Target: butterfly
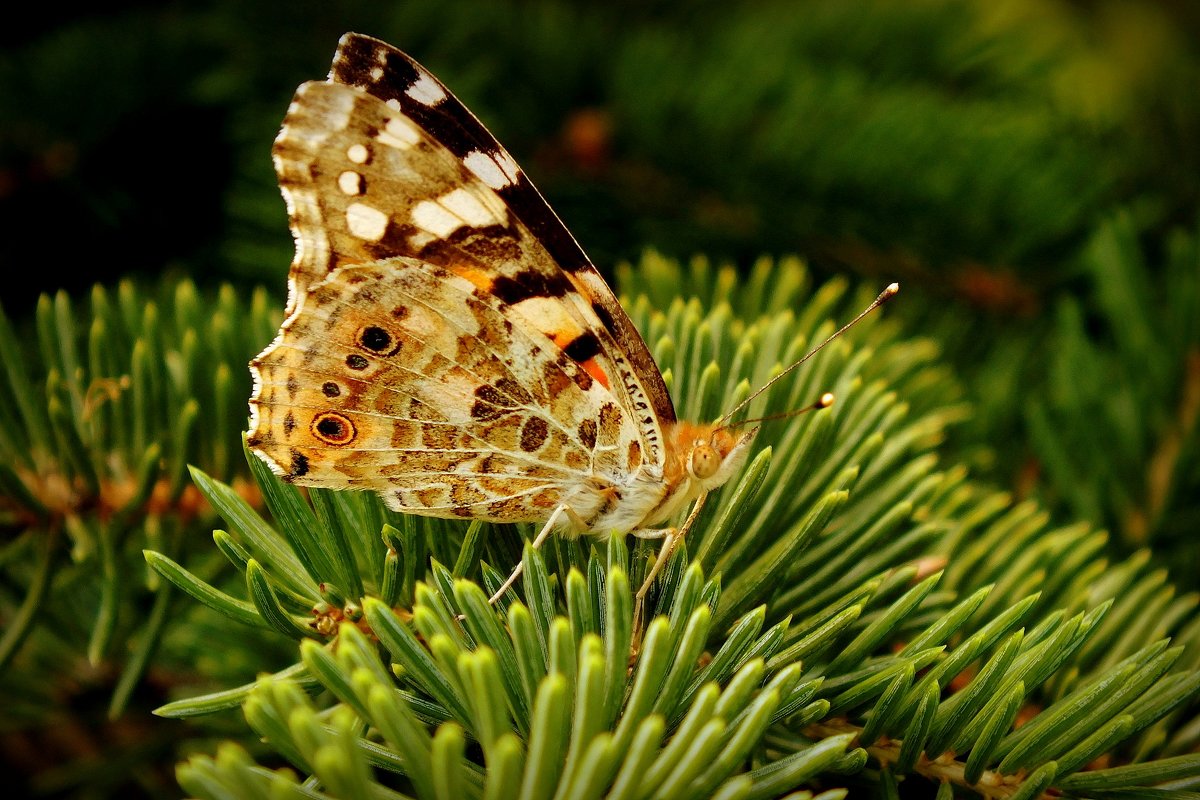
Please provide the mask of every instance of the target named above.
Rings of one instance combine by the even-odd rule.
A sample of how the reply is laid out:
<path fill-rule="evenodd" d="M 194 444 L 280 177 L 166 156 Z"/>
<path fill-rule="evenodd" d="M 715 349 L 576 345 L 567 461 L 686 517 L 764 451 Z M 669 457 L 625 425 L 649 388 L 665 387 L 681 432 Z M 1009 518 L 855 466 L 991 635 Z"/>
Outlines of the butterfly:
<path fill-rule="evenodd" d="M 296 245 L 285 320 L 275 341 L 253 360 L 249 448 L 287 482 L 314 487 L 375 491 L 393 510 L 419 515 L 541 525 L 534 547 L 551 534 L 626 534 L 663 541 L 660 555 L 637 595 L 639 606 L 659 571 L 693 522 L 709 493 L 728 481 L 744 463 L 756 429 L 726 418 L 712 424 L 678 420 L 663 377 L 639 332 L 593 264 L 516 162 L 465 106 L 423 66 L 383 41 L 350 32 L 341 38 L 327 81 L 306 82 L 297 89 L 272 152 Z M 682 526 L 665 525 L 691 504 L 692 511 Z M 500 597 L 521 573 L 519 566 L 492 599 Z"/>

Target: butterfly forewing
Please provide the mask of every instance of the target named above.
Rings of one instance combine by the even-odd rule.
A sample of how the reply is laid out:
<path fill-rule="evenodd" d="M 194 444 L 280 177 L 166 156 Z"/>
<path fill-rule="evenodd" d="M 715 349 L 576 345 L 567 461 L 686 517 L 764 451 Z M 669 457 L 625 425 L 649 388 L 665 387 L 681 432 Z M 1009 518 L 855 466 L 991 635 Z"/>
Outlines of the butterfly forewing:
<path fill-rule="evenodd" d="M 357 87 L 402 111 L 417 124 L 434 134 L 435 138 L 502 198 L 509 209 L 523 222 L 591 305 L 601 326 L 610 333 L 631 366 L 661 425 L 675 420 L 674 409 L 661 374 L 635 326 L 580 246 L 514 159 L 473 114 L 434 75 L 404 53 L 379 40 L 353 33 L 342 36 L 329 77 L 334 82 Z"/>

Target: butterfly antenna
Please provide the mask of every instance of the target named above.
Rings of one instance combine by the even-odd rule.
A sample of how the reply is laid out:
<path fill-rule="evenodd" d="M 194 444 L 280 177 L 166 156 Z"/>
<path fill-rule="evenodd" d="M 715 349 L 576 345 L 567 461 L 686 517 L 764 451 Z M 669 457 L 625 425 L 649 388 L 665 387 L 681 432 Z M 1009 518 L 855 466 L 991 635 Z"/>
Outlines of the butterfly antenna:
<path fill-rule="evenodd" d="M 892 283 L 886 287 L 868 307 L 806 354 L 768 381 L 720 419 L 718 424 L 723 425 L 739 411 L 744 408 L 757 397 L 762 394 L 778 381 L 803 364 L 877 308 L 889 300 L 899 292 L 899 283 Z M 813 408 L 823 408 L 819 401 Z M 826 395 L 822 395 L 823 401 Z M 800 411 L 809 410 L 805 408 Z M 832 395 L 828 395 L 832 399 Z"/>
<path fill-rule="evenodd" d="M 724 425 L 725 428 L 740 427 L 751 424 L 788 418 L 812 411 L 828 408 L 834 404 L 835 396 L 829 392 L 824 392 L 816 402 L 804 407 L 761 417 L 742 420 Z"/>

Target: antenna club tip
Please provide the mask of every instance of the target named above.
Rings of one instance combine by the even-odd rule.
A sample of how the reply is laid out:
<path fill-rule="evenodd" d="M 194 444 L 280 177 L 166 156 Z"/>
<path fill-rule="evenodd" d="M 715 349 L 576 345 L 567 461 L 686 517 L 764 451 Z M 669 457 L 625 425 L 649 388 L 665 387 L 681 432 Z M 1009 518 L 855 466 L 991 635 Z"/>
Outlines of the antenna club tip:
<path fill-rule="evenodd" d="M 887 299 L 895 295 L 899 292 L 900 288 L 899 284 L 897 282 L 893 282 L 886 287 L 881 294 L 881 299 Z"/>
<path fill-rule="evenodd" d="M 835 397 L 833 393 L 825 392 L 819 399 L 815 405 L 816 408 L 820 409 L 827 408 L 833 405 L 835 401 Z"/>

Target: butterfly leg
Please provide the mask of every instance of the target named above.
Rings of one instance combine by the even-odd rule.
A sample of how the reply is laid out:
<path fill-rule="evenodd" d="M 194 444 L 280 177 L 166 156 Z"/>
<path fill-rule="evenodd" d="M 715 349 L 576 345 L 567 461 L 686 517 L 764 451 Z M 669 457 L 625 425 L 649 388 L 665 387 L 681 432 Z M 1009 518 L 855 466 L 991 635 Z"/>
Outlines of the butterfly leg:
<path fill-rule="evenodd" d="M 655 562 L 650 572 L 635 595 L 635 604 L 633 616 L 633 634 L 632 639 L 635 648 L 639 647 L 642 630 L 642 617 L 645 598 L 659 573 L 669 560 L 681 538 L 678 528 L 669 529 L 636 531 L 632 534 L 638 538 L 649 539 L 663 539 L 662 544 Z"/>
<path fill-rule="evenodd" d="M 531 543 L 532 548 L 536 550 L 542 545 L 558 524 L 563 515 L 567 516 L 573 526 L 580 530 L 586 529 L 586 522 L 580 518 L 576 512 L 567 505 L 559 505 L 552 513 L 542 529 Z M 523 561 L 519 561 L 513 571 L 500 588 L 488 600 L 489 605 L 494 605 L 513 585 L 523 572 Z"/>
<path fill-rule="evenodd" d="M 633 535 L 638 538 L 647 539 L 662 539 L 663 541 L 654 565 L 635 595 L 634 626 L 634 642 L 640 641 L 641 619 L 645 598 L 658 575 L 668 562 L 681 541 L 693 525 L 704 505 L 707 497 L 706 493 L 699 496 L 683 525 L 678 528 L 634 531 Z"/>
<path fill-rule="evenodd" d="M 664 529 L 642 529 L 633 531 L 630 535 L 640 539 L 649 540 L 663 539 L 671 535 L 677 529 L 673 528 L 668 528 Z"/>

